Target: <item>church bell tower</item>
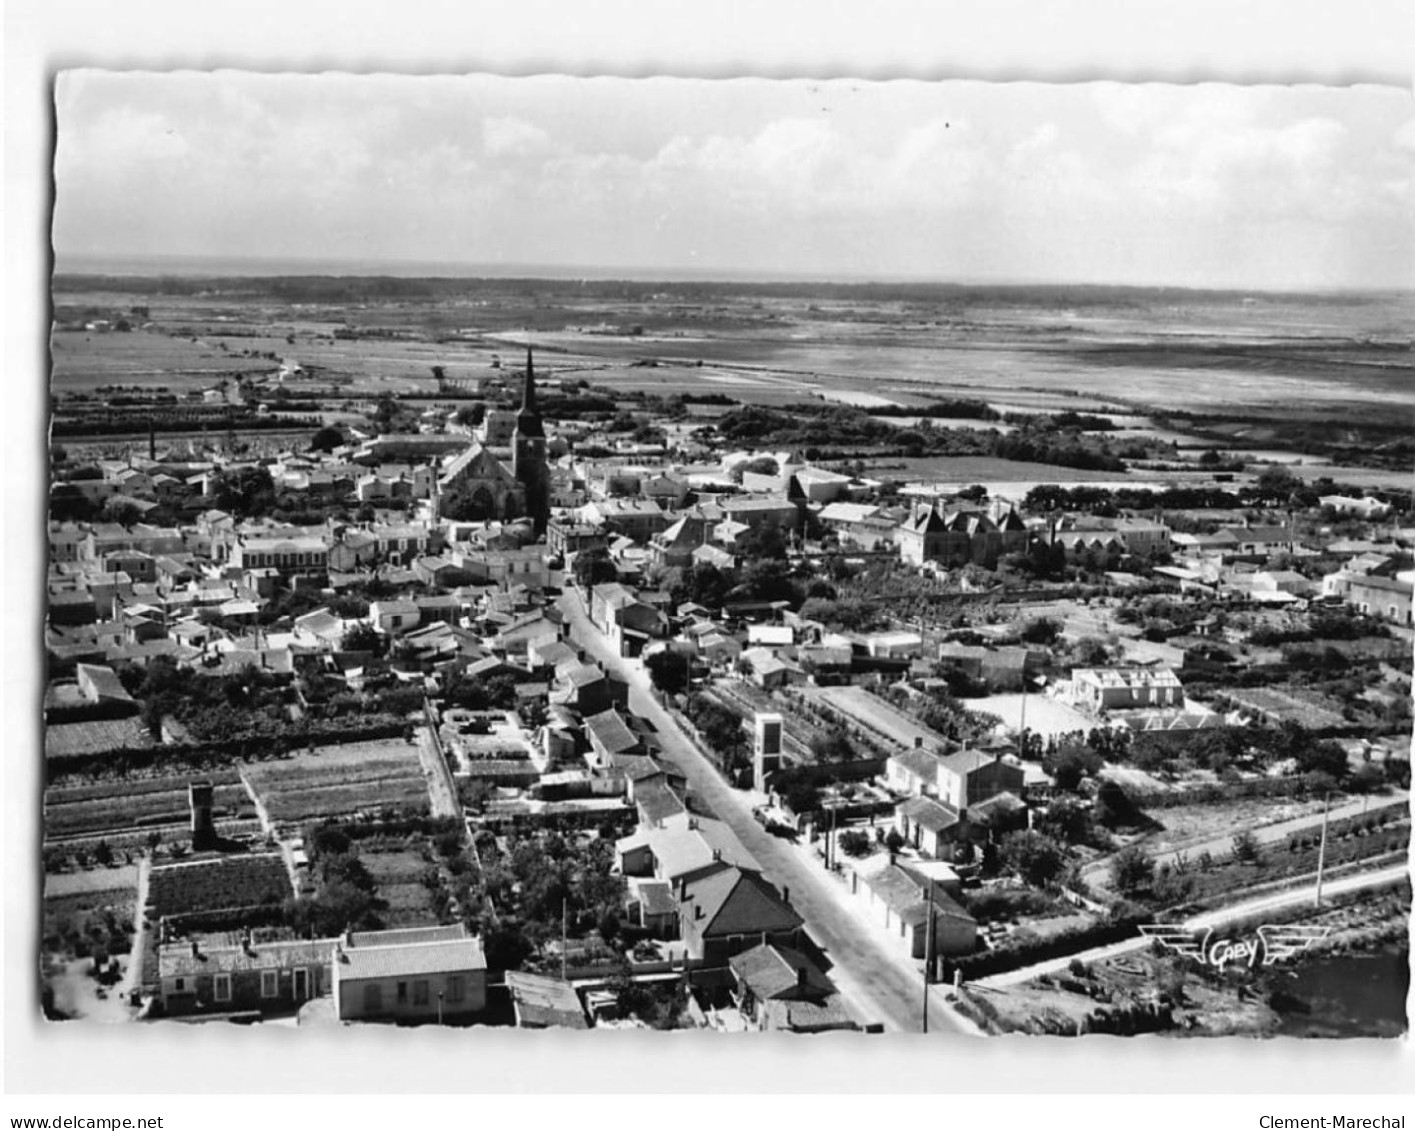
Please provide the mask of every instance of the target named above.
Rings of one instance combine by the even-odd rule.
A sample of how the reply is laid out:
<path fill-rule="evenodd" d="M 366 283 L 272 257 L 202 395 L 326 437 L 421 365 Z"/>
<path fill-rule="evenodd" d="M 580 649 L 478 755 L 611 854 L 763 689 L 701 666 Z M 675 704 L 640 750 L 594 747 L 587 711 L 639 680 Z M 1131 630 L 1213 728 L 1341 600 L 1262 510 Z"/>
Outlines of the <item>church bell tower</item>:
<path fill-rule="evenodd" d="M 513 439 L 512 472 L 524 490 L 526 514 L 532 519 L 535 533 L 539 536 L 544 534 L 549 516 L 550 481 L 547 461 L 545 433 L 536 401 L 532 353 L 528 345 L 523 400 L 517 415 Z"/>

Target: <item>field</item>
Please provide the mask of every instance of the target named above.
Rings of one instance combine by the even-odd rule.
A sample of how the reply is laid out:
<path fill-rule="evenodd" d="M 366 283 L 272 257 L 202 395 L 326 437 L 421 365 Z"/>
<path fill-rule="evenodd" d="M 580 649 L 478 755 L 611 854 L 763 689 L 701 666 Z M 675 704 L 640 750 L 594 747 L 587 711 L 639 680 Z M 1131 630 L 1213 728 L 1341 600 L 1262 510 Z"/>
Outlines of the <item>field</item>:
<path fill-rule="evenodd" d="M 1077 731 L 1088 731 L 1095 726 L 1095 721 L 1077 709 L 1043 694 L 1030 694 L 1025 697 L 1025 721 L 1028 731 L 1045 736 L 1059 735 Z M 1022 694 L 1010 694 L 997 694 L 968 700 L 967 705 L 970 709 L 998 716 L 1008 727 L 1020 727 L 1024 710 Z"/>
<path fill-rule="evenodd" d="M 430 925 L 439 922 L 432 900 L 432 891 L 423 880 L 436 867 L 420 854 L 406 849 L 379 849 L 361 848 L 358 855 L 360 861 L 375 879 L 377 896 L 382 905 L 378 914 L 386 927 L 393 928 Z"/>
<path fill-rule="evenodd" d="M 1113 288 L 587 282 L 580 280 L 222 280 L 195 282 L 60 280 L 53 296 L 61 318 L 89 308 L 102 317 L 142 303 L 154 328 L 124 333 L 61 331 L 54 335 L 54 385 L 56 392 L 87 392 L 111 384 L 167 385 L 173 392 L 212 386 L 223 374 L 273 371 L 268 355 L 291 358 L 361 395 L 431 389 L 430 366 L 443 365 L 451 379 L 491 375 L 494 356 L 516 362 L 529 327 L 547 378 L 572 377 L 615 388 L 660 393 L 713 391 L 767 404 L 844 392 L 910 405 L 923 396 L 982 396 L 1005 411 L 1105 411 L 1141 414 L 1168 408 L 1205 412 L 1269 409 L 1318 419 L 1395 411 L 1409 415 L 1411 295 L 1248 295 Z M 375 336 L 333 339 L 336 328 Z"/>
<path fill-rule="evenodd" d="M 209 774 L 109 780 L 90 785 L 50 787 L 44 797 L 44 825 L 46 841 L 85 837 L 186 824 L 190 818 L 188 786 L 194 780 L 208 780 L 215 786 L 214 809 L 215 818 L 249 819 L 255 811 L 235 771 L 217 771 Z"/>
<path fill-rule="evenodd" d="M 155 867 L 151 870 L 149 884 L 149 903 L 157 917 L 188 914 L 281 903 L 292 896 L 291 884 L 283 857 L 278 853 L 264 853 L 256 855 L 241 855 L 207 859 Z"/>
<path fill-rule="evenodd" d="M 61 894 L 46 894 L 43 904 L 42 936 L 44 953 L 52 956 L 88 958 L 95 947 L 105 948 L 110 954 L 128 953 L 133 937 L 137 893 L 135 869 L 123 869 L 104 873 L 97 877 L 108 886 Z"/>
<path fill-rule="evenodd" d="M 248 766 L 244 771 L 270 822 L 293 823 L 317 818 L 341 816 L 388 807 L 426 811 L 429 804 L 428 790 L 416 747 L 400 740 L 331 746 L 283 760 L 262 762 Z"/>

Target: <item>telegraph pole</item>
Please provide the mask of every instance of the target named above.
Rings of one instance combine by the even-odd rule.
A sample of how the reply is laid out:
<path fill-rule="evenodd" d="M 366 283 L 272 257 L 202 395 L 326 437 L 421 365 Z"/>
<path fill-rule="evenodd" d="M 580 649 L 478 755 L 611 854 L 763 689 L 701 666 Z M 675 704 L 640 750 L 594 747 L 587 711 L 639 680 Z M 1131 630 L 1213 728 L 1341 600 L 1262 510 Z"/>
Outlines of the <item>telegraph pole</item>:
<path fill-rule="evenodd" d="M 1322 830 L 1320 842 L 1315 898 L 1315 906 L 1320 907 L 1321 903 L 1325 855 L 1327 842 L 1329 818 L 1330 790 L 1325 795 L 1324 804 Z"/>
<path fill-rule="evenodd" d="M 928 891 L 925 957 L 922 1020 L 922 1030 L 926 1035 L 929 1031 L 929 991 L 934 961 L 934 904 L 933 881 L 928 880 Z"/>

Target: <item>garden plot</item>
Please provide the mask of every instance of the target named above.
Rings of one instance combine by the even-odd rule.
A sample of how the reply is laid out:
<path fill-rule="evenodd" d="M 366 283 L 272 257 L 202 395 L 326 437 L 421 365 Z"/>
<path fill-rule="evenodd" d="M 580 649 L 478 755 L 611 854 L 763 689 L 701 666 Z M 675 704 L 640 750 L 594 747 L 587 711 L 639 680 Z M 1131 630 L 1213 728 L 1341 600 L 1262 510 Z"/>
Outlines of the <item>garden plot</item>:
<path fill-rule="evenodd" d="M 428 790 L 416 746 L 397 740 L 329 746 L 288 759 L 251 764 L 244 772 L 270 822 L 289 823 L 388 808 L 426 812 L 429 806 Z"/>
<path fill-rule="evenodd" d="M 129 953 L 134 933 L 137 892 L 135 867 L 90 875 L 108 882 L 109 886 L 82 890 L 71 890 L 62 894 L 46 891 L 43 907 L 43 947 L 46 954 L 66 958 L 87 958 L 97 949 L 112 955 Z"/>
<path fill-rule="evenodd" d="M 283 857 L 279 852 L 196 860 L 153 868 L 150 873 L 148 902 L 158 917 L 182 915 L 283 903 L 293 895 L 290 878 Z"/>
<path fill-rule="evenodd" d="M 254 816 L 250 801 L 234 770 L 201 775 L 191 774 L 129 780 L 119 778 L 90 785 L 48 788 L 44 798 L 44 832 L 47 840 L 66 839 L 188 823 L 190 816 L 188 787 L 192 781 L 210 781 L 215 788 L 213 815 L 219 820 Z"/>
<path fill-rule="evenodd" d="M 379 914 L 386 927 L 393 928 L 434 925 L 440 921 L 433 902 L 433 893 L 437 886 L 435 878 L 438 868 L 420 853 L 406 849 L 388 851 L 364 848 L 359 850 L 358 857 L 375 881 L 377 897 L 382 905 Z"/>

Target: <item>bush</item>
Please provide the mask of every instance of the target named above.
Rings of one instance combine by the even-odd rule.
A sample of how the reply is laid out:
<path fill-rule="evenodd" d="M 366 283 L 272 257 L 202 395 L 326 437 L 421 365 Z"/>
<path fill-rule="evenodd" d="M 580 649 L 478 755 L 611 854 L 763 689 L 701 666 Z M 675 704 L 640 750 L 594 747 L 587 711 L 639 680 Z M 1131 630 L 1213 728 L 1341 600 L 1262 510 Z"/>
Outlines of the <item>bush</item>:
<path fill-rule="evenodd" d="M 1260 847 L 1256 838 L 1252 831 L 1245 829 L 1234 835 L 1232 843 L 1234 857 L 1240 862 L 1256 864 L 1261 862 L 1261 854 Z"/>
<path fill-rule="evenodd" d="M 837 841 L 838 847 L 848 856 L 854 858 L 860 858 L 869 854 L 872 847 L 871 839 L 867 833 L 862 830 L 847 830 L 839 834 Z"/>
<path fill-rule="evenodd" d="M 1125 895 L 1129 896 L 1146 889 L 1153 883 L 1155 868 L 1153 860 L 1138 845 L 1129 845 L 1119 851 L 1112 859 L 1110 867 L 1111 880 L 1117 891 Z"/>

